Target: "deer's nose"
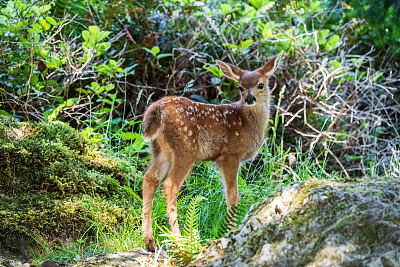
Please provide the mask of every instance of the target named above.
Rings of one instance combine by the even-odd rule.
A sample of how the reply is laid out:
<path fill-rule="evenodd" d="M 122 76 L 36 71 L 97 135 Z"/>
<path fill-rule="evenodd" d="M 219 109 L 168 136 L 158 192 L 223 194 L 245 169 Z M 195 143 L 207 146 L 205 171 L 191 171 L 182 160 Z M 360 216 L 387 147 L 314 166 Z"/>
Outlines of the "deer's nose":
<path fill-rule="evenodd" d="M 255 103 L 256 101 L 256 97 L 250 94 L 248 94 L 245 98 L 245 103 L 248 103 L 246 104 L 251 105 Z"/>

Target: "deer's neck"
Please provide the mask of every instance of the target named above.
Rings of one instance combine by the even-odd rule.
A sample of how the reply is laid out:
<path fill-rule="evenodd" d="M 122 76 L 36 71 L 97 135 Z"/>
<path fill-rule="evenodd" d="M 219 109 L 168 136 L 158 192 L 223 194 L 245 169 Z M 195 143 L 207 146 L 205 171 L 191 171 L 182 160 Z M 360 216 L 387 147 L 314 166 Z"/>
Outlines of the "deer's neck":
<path fill-rule="evenodd" d="M 269 98 L 268 101 L 262 102 L 264 103 L 257 104 L 254 106 L 248 106 L 244 104 L 244 101 L 240 103 L 241 108 L 243 116 L 247 119 L 248 124 L 247 127 L 248 127 L 254 131 L 258 132 L 262 132 L 264 136 L 264 134 L 266 129 L 267 123 L 269 119 L 270 107 Z"/>
<path fill-rule="evenodd" d="M 243 120 L 247 122 L 243 124 L 244 130 L 248 144 L 248 150 L 246 154 L 245 159 L 249 159 L 255 156 L 260 147 L 263 143 L 265 139 L 266 130 L 269 117 L 269 110 L 270 106 L 268 101 L 268 104 L 263 105 L 249 106 L 243 105 L 242 108 Z"/>

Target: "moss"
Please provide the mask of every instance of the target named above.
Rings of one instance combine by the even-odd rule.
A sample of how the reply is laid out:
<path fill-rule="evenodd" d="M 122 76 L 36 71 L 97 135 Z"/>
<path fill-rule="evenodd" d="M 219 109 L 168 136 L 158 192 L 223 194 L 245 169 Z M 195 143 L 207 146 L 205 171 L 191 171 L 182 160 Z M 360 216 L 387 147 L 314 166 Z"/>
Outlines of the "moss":
<path fill-rule="evenodd" d="M 29 249 L 38 250 L 41 242 L 45 240 L 51 244 L 62 243 L 66 238 L 75 237 L 87 230 L 93 221 L 99 221 L 108 227 L 121 223 L 133 212 L 132 202 L 122 186 L 129 184 L 134 187 L 139 196 L 142 173 L 147 164 L 134 160 L 130 162 L 105 155 L 89 144 L 79 132 L 64 124 L 32 123 L 18 123 L 11 119 L 0 116 L 0 154 L 3 158 L 0 162 L 0 252 L 6 250 L 27 257 Z"/>

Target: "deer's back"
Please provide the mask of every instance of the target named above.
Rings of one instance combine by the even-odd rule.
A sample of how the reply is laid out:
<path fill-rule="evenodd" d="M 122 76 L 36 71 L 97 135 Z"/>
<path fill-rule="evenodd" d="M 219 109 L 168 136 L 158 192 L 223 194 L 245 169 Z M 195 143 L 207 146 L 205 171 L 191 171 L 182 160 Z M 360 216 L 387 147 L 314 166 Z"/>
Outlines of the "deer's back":
<path fill-rule="evenodd" d="M 254 154 L 254 145 L 259 146 L 259 144 L 254 144 L 253 138 L 256 133 L 248 133 L 252 128 L 248 120 L 244 115 L 239 105 L 236 103 L 220 105 L 214 105 L 195 102 L 183 97 L 165 97 L 153 104 L 157 106 L 161 113 L 161 120 L 160 131 L 156 138 L 157 142 L 164 151 L 170 150 L 179 155 L 183 156 L 194 155 L 196 161 L 215 160 L 222 155 L 227 154 L 234 154 L 242 160 L 246 159 Z"/>

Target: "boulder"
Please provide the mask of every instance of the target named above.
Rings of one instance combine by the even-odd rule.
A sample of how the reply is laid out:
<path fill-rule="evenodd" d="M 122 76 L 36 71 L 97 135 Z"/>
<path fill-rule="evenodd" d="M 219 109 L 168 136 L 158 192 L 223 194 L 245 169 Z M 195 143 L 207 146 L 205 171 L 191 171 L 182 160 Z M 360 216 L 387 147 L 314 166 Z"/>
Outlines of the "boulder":
<path fill-rule="evenodd" d="M 191 266 L 342 266 L 400 266 L 400 178 L 384 178 L 364 179 L 354 182 L 344 183 L 322 180 L 316 180 L 293 184 L 283 188 L 279 193 L 252 206 L 237 230 L 228 234 L 223 238 L 208 243 Z"/>

